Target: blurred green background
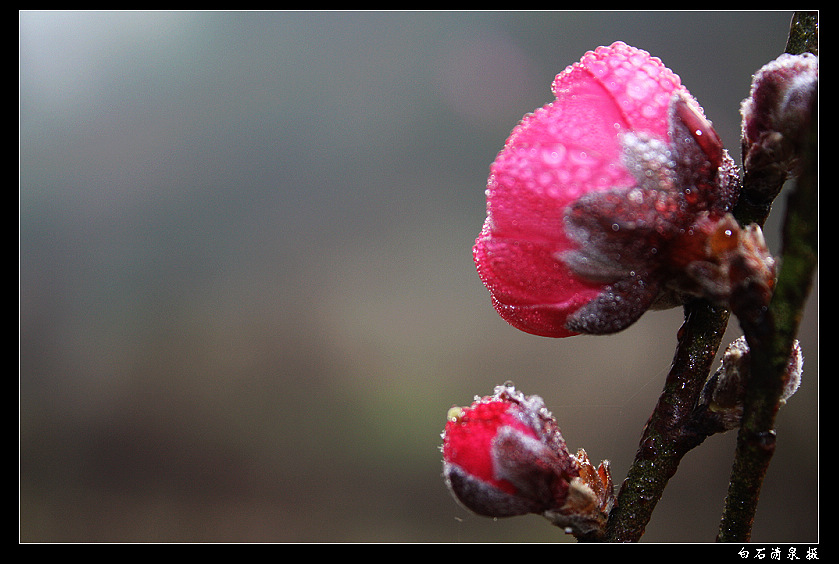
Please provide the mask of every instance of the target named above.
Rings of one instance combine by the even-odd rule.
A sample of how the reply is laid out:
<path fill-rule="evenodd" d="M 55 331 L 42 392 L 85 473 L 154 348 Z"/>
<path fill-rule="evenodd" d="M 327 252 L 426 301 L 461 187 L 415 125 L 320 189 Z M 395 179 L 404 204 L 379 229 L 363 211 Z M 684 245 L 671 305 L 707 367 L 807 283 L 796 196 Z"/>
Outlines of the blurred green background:
<path fill-rule="evenodd" d="M 553 76 L 590 49 L 619 39 L 651 52 L 682 77 L 739 163 L 739 103 L 748 93 L 751 73 L 783 51 L 791 12 L 511 12 L 20 12 L 20 537 L 22 541 L 413 542 L 572 541 L 538 516 L 493 520 L 470 515 L 453 501 L 442 483 L 439 444 L 446 411 L 511 379 L 527 394 L 541 394 L 559 421 L 570 448 L 584 447 L 595 462 L 607 457 L 620 484 L 670 364 L 682 311 L 654 312 L 618 336 L 555 340 L 530 336 L 509 327 L 495 313 L 471 263 L 471 246 L 484 218 L 484 188 L 489 165 L 521 115 L 549 101 Z M 802 327 L 805 370 L 803 386 L 778 416 L 778 444 L 754 525 L 754 541 L 811 542 L 818 540 L 818 290 L 815 286 Z M 723 505 L 735 436 L 715 436 L 685 458 L 647 528 L 645 542 L 713 542 Z M 783 195 L 765 231 L 775 249 Z M 738 336 L 735 320 L 726 342 Z"/>

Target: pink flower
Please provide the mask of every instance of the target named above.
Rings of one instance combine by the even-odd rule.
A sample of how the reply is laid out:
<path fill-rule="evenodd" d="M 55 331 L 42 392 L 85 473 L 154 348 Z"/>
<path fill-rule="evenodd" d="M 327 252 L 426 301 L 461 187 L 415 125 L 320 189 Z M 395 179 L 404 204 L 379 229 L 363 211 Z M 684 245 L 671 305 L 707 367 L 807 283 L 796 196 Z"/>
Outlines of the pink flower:
<path fill-rule="evenodd" d="M 532 513 L 542 515 L 559 526 L 567 527 L 576 533 L 588 533 L 603 526 L 614 501 L 608 462 L 603 462 L 596 470 L 590 463 L 584 450 L 580 449 L 575 457 L 569 452 L 555 420 L 539 396 L 525 396 L 510 385 L 496 387 L 494 395 L 477 399 L 470 407 L 451 409 L 443 436 L 444 477 L 453 495 L 467 508 L 478 514 L 491 517 L 507 517 Z"/>
<path fill-rule="evenodd" d="M 589 52 L 554 78 L 554 101 L 524 117 L 511 134 L 492 166 L 487 186 L 487 217 L 473 250 L 476 267 L 498 313 L 514 327 L 540 336 L 563 337 L 579 333 L 602 334 L 618 331 L 634 323 L 647 309 L 670 307 L 683 303 L 690 289 L 704 284 L 682 282 L 693 275 L 686 271 L 680 245 L 684 234 L 701 217 L 715 221 L 725 215 L 735 202 L 739 185 L 736 167 L 698 104 L 674 73 L 644 51 L 619 42 Z"/>

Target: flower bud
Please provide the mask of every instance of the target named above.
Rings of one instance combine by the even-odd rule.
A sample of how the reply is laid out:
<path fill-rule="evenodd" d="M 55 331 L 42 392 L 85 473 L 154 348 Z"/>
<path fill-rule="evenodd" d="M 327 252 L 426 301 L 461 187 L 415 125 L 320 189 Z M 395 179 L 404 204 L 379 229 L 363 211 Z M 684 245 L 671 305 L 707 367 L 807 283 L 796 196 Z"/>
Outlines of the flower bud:
<path fill-rule="evenodd" d="M 754 75 L 749 97 L 741 104 L 743 156 L 745 173 L 773 179 L 773 183 L 766 182 L 767 198 L 773 198 L 788 175 L 797 173 L 802 147 L 814 110 L 818 85 L 818 58 L 809 52 L 801 55 L 783 54 L 775 60 L 765 65 Z"/>
<path fill-rule="evenodd" d="M 468 509 L 480 515 L 491 517 L 507 517 L 531 513 L 543 515 L 555 524 L 577 534 L 588 534 L 603 527 L 614 500 L 608 462 L 604 462 L 595 470 L 582 449 L 574 456 L 569 452 L 555 420 L 539 396 L 525 396 L 509 384 L 496 387 L 494 395 L 476 399 L 469 407 L 450 409 L 443 436 L 443 474 L 447 485 L 456 499 Z"/>
<path fill-rule="evenodd" d="M 491 167 L 487 188 L 487 216 L 473 250 L 476 267 L 498 313 L 517 329 L 540 336 L 563 337 L 580 333 L 603 334 L 618 331 L 632 324 L 648 309 L 670 307 L 683 303 L 685 294 L 675 281 L 683 280 L 677 268 L 684 234 L 701 216 L 716 219 L 726 215 L 736 200 L 740 185 L 737 169 L 702 110 L 675 74 L 646 52 L 620 42 L 598 48 L 558 75 L 553 83 L 554 101 L 526 116 L 517 125 Z"/>
<path fill-rule="evenodd" d="M 741 228 L 731 214 L 714 218 L 704 213 L 698 215 L 694 224 L 677 238 L 677 243 L 673 245 L 680 251 L 673 256 L 670 286 L 681 293 L 703 297 L 722 306 L 728 306 L 741 318 L 758 313 L 769 303 L 774 289 L 776 277 L 776 262 L 769 252 L 760 227 L 754 224 Z"/>
<path fill-rule="evenodd" d="M 750 349 L 745 337 L 740 336 L 725 349 L 719 369 L 706 381 L 699 400 L 699 405 L 705 407 L 709 416 L 714 417 L 723 430 L 731 430 L 739 427 L 742 418 L 747 384 L 750 372 Z M 784 376 L 784 386 L 780 401 L 781 406 L 796 392 L 800 384 L 803 370 L 803 357 L 799 342 L 795 340 Z"/>

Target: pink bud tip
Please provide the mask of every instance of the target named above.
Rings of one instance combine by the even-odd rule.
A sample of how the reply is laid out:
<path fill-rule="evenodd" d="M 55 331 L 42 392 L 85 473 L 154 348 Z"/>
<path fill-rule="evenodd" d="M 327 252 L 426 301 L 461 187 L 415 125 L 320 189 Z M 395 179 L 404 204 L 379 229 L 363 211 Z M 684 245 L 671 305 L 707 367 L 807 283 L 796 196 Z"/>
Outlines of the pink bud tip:
<path fill-rule="evenodd" d="M 568 482 L 577 475 L 576 463 L 567 450 L 558 428 L 539 396 L 526 397 L 510 386 L 498 386 L 494 395 L 478 399 L 470 406 L 450 410 L 443 437 L 444 475 L 451 491 L 460 502 L 474 512 L 485 516 L 504 517 L 529 513 L 540 513 L 563 504 L 568 488 Z"/>
<path fill-rule="evenodd" d="M 526 396 L 509 384 L 496 387 L 493 395 L 477 398 L 470 406 L 451 408 L 443 435 L 443 474 L 450 491 L 461 504 L 477 514 L 492 517 L 508 517 L 530 513 L 538 514 L 575 535 L 588 535 L 602 530 L 615 500 L 608 460 L 594 468 L 583 448 L 571 456 L 554 418 L 539 396 Z"/>

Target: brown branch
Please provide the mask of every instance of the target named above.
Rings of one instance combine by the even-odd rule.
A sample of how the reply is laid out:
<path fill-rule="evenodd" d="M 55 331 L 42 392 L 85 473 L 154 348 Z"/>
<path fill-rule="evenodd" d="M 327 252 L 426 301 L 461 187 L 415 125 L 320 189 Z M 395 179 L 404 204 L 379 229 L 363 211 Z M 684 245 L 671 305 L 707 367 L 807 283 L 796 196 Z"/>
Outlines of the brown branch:
<path fill-rule="evenodd" d="M 692 425 L 695 406 L 719 346 L 729 318 L 729 311 L 711 306 L 702 300 L 685 305 L 685 320 L 679 332 L 677 350 L 663 391 L 653 414 L 645 427 L 638 452 L 618 495 L 617 505 L 610 515 L 605 538 L 599 540 L 611 542 L 637 542 L 642 536 L 654 510 L 670 478 L 674 475 L 683 456 L 707 437 L 706 433 L 695 430 Z"/>

